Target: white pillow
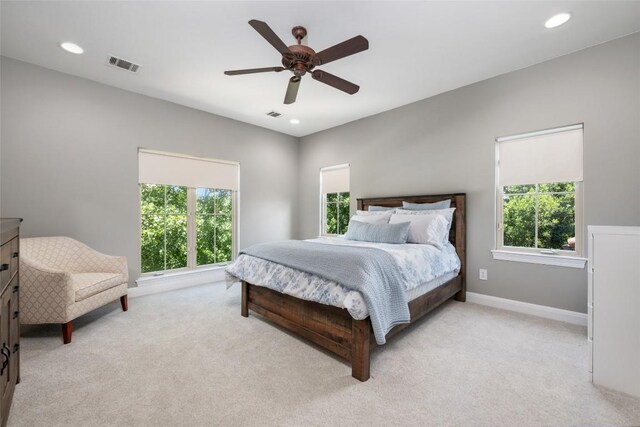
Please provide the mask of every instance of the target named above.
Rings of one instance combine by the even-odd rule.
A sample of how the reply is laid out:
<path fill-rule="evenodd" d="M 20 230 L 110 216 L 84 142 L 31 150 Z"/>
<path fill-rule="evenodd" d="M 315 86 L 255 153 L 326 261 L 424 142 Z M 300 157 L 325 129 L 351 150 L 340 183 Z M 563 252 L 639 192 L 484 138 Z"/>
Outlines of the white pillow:
<path fill-rule="evenodd" d="M 389 220 L 392 215 L 389 211 L 385 215 L 364 215 L 359 214 L 354 216 L 350 219 L 357 221 L 372 224 L 388 224 Z"/>
<path fill-rule="evenodd" d="M 442 215 L 447 219 L 449 228 L 450 229 L 452 222 L 453 218 L 453 214 L 456 208 L 446 208 L 448 209 L 426 210 L 414 210 L 396 209 L 395 212 L 396 214 L 413 215 Z"/>
<path fill-rule="evenodd" d="M 390 219 L 389 223 L 392 224 L 407 222 L 411 223 L 408 240 L 409 243 L 430 244 L 441 250 L 448 240 L 449 230 L 450 226 L 448 221 L 444 215 L 425 215 L 403 214 L 393 214 Z"/>
<path fill-rule="evenodd" d="M 391 209 L 393 210 L 381 211 L 369 211 L 357 210 L 357 215 L 369 216 L 372 215 L 390 215 L 394 213 L 395 209 Z"/>

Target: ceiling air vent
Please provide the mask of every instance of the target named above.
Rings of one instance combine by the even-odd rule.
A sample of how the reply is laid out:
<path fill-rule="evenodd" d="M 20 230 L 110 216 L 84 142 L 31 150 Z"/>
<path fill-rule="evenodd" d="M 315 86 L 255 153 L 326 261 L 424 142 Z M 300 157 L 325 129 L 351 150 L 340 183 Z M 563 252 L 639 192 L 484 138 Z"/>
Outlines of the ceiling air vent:
<path fill-rule="evenodd" d="M 139 70 L 140 66 L 137 64 L 131 62 L 111 55 L 108 58 L 108 64 L 115 67 L 135 73 Z"/>
<path fill-rule="evenodd" d="M 282 114 L 275 111 L 271 111 L 267 113 L 266 114 L 266 115 L 276 118 L 282 115 Z"/>

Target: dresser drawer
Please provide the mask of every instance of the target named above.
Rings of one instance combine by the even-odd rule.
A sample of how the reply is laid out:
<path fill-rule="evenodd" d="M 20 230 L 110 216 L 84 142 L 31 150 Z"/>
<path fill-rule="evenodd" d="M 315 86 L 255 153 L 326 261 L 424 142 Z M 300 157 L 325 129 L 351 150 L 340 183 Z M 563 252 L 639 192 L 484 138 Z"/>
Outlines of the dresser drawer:
<path fill-rule="evenodd" d="M 12 275 L 11 262 L 11 242 L 8 242 L 1 246 L 0 251 L 0 292 L 8 284 L 11 279 Z"/>
<path fill-rule="evenodd" d="M 15 238 L 11 240 L 11 253 L 10 270 L 12 275 L 16 272 L 18 271 L 19 263 L 19 239 L 20 238 L 16 237 Z"/>

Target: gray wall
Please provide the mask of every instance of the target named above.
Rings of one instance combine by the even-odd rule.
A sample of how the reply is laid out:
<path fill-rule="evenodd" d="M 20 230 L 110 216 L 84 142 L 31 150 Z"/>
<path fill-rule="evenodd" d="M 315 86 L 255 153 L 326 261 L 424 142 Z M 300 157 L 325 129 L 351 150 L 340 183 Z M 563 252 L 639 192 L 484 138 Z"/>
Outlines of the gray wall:
<path fill-rule="evenodd" d="M 3 57 L 1 63 L 2 104 L 1 109 L 1 196 L 2 216 L 24 217 L 23 236 L 64 235 L 78 239 L 103 252 L 128 256 L 131 280 L 139 276 L 139 197 L 137 179 L 137 148 L 141 147 L 207 157 L 239 161 L 241 165 L 241 185 L 240 248 L 262 241 L 294 238 L 297 226 L 297 187 L 299 144 L 296 138 L 200 111 L 136 94 Z"/>
<path fill-rule="evenodd" d="M 466 192 L 468 197 L 468 290 L 479 293 L 582 312 L 586 312 L 587 290 L 587 270 L 492 260 L 490 251 L 494 246 L 494 137 L 559 126 L 584 122 L 584 224 L 640 225 L 640 34 L 635 34 L 544 63 L 452 91 L 406 106 L 302 138 L 300 154 L 300 238 L 307 238 L 318 234 L 318 195 L 320 167 L 344 163 L 351 163 L 351 198 L 362 197 Z M 478 268 L 488 268 L 489 281 L 478 281 Z"/>

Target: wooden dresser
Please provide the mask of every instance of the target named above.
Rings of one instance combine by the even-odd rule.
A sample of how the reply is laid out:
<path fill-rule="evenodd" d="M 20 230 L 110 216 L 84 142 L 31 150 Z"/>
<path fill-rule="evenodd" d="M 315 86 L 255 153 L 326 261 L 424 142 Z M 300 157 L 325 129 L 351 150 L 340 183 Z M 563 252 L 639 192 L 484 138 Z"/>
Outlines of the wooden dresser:
<path fill-rule="evenodd" d="M 6 425 L 11 405 L 15 387 L 19 380 L 20 333 L 19 310 L 19 230 L 21 219 L 0 219 L 0 235 L 1 239 L 0 256 L 0 299 L 2 303 L 0 310 L 0 418 L 2 427 Z"/>

